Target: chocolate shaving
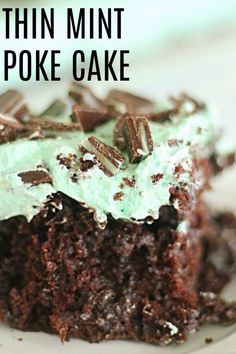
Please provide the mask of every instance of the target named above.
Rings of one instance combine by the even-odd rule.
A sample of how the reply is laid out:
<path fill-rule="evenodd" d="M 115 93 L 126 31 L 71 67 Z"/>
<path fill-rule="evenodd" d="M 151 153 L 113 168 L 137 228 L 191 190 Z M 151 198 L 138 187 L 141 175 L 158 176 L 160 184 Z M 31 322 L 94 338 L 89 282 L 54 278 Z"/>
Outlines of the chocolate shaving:
<path fill-rule="evenodd" d="M 75 183 L 79 180 L 79 175 L 76 174 L 78 173 L 74 173 L 71 177 L 71 180 L 74 184 Z"/>
<path fill-rule="evenodd" d="M 182 165 L 179 163 L 180 164 L 176 165 L 173 173 L 175 175 L 178 177 L 185 172 L 185 171 Z"/>
<path fill-rule="evenodd" d="M 8 90 L 0 96 L 0 113 L 6 114 L 16 118 L 20 119 L 27 115 L 28 113 L 28 109 L 26 105 L 24 104 L 23 97 L 18 91 L 14 90 Z"/>
<path fill-rule="evenodd" d="M 114 194 L 116 195 L 113 196 L 113 200 L 116 201 L 117 201 L 121 200 L 124 195 L 124 193 L 122 192 L 118 192 Z"/>
<path fill-rule="evenodd" d="M 65 102 L 59 99 L 56 99 L 51 103 L 47 109 L 40 114 L 40 117 L 57 116 L 59 116 L 64 113 L 66 109 L 66 105 Z"/>
<path fill-rule="evenodd" d="M 80 145 L 80 150 L 83 155 L 83 159 L 87 161 L 86 155 L 87 153 L 91 154 L 93 158 L 93 162 L 97 164 L 100 169 L 108 176 L 112 176 L 119 170 L 122 165 L 124 161 L 123 157 L 116 149 L 105 144 L 95 137 L 91 136 Z M 91 157 L 88 158 L 91 160 Z"/>
<path fill-rule="evenodd" d="M 163 178 L 164 174 L 160 173 L 158 173 L 156 174 L 151 176 L 152 183 L 155 184 L 161 180 Z"/>
<path fill-rule="evenodd" d="M 72 119 L 72 121 L 76 123 L 80 123 L 85 131 L 92 131 L 96 128 L 95 127 L 101 124 L 102 124 L 110 119 L 110 117 L 107 110 L 86 108 L 77 104 L 73 106 Z"/>
<path fill-rule="evenodd" d="M 115 128 L 114 135 L 114 141 L 118 146 L 120 148 L 125 146 L 128 150 L 130 163 L 134 163 L 139 162 L 144 158 L 151 154 L 153 147 L 153 142 L 150 129 L 147 118 L 144 116 L 133 116 L 126 114 L 119 119 Z"/>
<path fill-rule="evenodd" d="M 177 199 L 180 210 L 184 210 L 189 207 L 190 199 L 189 193 L 185 190 L 182 187 L 182 189 L 177 186 L 171 186 L 169 189 L 170 196 L 169 200 L 170 204 L 173 204 Z"/>
<path fill-rule="evenodd" d="M 96 164 L 92 161 L 90 160 L 83 160 L 83 158 L 80 158 L 79 161 L 79 168 L 82 172 L 86 172 Z"/>
<path fill-rule="evenodd" d="M 149 100 L 139 96 L 134 95 L 128 92 L 113 89 L 109 93 L 107 97 L 104 101 L 107 105 L 113 106 L 115 109 L 121 113 L 125 113 L 128 112 L 132 114 L 136 114 L 147 113 L 151 112 L 153 110 L 154 106 L 153 102 Z"/>
<path fill-rule="evenodd" d="M 11 116 L 3 114 L 0 114 L 0 143 L 5 143 L 16 139 L 17 136 L 24 128 L 23 124 L 18 121 L 18 120 Z"/>
<path fill-rule="evenodd" d="M 126 185 L 132 188 L 136 187 L 135 186 L 136 181 L 134 175 L 132 179 L 131 179 L 124 177 L 123 180 Z"/>
<path fill-rule="evenodd" d="M 42 170 L 37 170 L 35 171 L 30 171 L 19 173 L 18 176 L 22 179 L 23 183 L 30 184 L 33 186 L 35 186 L 41 184 L 47 184 L 47 183 L 51 184 L 52 182 L 52 180 L 48 173 Z"/>
<path fill-rule="evenodd" d="M 59 164 L 64 166 L 68 169 L 72 168 L 73 165 L 76 157 L 76 155 L 72 154 L 67 154 L 69 155 L 65 156 L 61 154 L 59 154 L 58 156 L 57 154 L 57 159 L 59 162 Z"/>

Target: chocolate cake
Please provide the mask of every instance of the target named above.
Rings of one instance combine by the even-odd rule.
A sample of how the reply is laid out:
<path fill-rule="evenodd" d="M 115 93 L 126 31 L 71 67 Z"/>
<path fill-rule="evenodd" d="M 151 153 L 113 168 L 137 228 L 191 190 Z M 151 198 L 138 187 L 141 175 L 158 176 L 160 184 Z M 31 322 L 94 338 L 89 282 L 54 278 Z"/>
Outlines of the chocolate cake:
<path fill-rule="evenodd" d="M 236 247 L 236 219 L 232 213 L 216 214 L 203 201 L 202 194 L 209 186 L 210 179 L 234 161 L 235 153 L 223 154 L 218 148 L 220 130 L 215 121 L 215 116 L 206 105 L 185 94 L 171 98 L 165 102 L 156 102 L 122 91 L 112 90 L 104 100 L 99 98 L 87 87 L 74 82 L 69 91 L 69 97 L 64 100 L 57 100 L 36 117 L 29 111 L 20 93 L 12 90 L 1 95 L 0 100 L 0 286 L 0 318 L 16 329 L 58 333 L 63 341 L 76 337 L 93 342 L 114 339 L 129 339 L 165 345 L 171 342 L 181 343 L 204 322 L 234 323 L 236 319 L 236 304 L 223 301 L 219 293 L 235 271 Z"/>

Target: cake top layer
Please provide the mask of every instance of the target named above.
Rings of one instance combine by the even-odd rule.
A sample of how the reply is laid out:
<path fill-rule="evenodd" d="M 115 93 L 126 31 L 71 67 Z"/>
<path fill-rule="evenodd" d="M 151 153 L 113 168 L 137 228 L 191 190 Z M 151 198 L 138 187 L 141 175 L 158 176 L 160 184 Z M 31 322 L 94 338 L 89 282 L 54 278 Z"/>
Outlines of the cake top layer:
<path fill-rule="evenodd" d="M 66 106 L 60 101 L 56 101 L 39 117 L 31 117 L 17 92 L 13 91 L 0 97 L 0 143 L 0 220 L 23 214 L 29 221 L 39 212 L 54 193 L 61 192 L 81 203 L 90 209 L 101 226 L 105 225 L 107 217 L 110 213 L 115 219 L 122 219 L 134 222 L 147 221 L 158 218 L 160 206 L 173 205 L 178 210 L 182 208 L 183 200 L 193 197 L 202 187 L 204 179 L 199 170 L 194 169 L 194 159 L 209 157 L 214 150 L 214 144 L 219 134 L 219 130 L 215 125 L 214 116 L 205 106 L 185 95 L 161 104 L 119 91 L 111 91 L 105 100 L 100 100 L 88 89 L 80 85 L 73 85 L 69 95 L 78 103 L 73 106 L 72 116 L 63 112 Z M 180 199 L 176 197 L 181 192 L 185 197 Z M 62 208 L 59 204 L 56 208 Z"/>

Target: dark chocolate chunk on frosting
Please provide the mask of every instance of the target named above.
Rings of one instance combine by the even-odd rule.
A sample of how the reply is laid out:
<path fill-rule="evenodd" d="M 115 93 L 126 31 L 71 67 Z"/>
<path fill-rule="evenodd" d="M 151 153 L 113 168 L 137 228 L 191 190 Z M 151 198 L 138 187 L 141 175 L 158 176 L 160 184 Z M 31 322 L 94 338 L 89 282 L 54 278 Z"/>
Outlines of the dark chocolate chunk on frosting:
<path fill-rule="evenodd" d="M 73 105 L 72 116 L 72 121 L 75 123 L 79 123 L 82 125 L 83 129 L 85 132 L 92 131 L 96 128 L 95 127 L 99 125 L 104 123 L 110 119 L 110 115 L 109 115 L 107 110 L 105 109 L 97 109 L 87 108 L 82 106 L 78 104 L 74 104 L 76 105 Z"/>
<path fill-rule="evenodd" d="M 65 166 L 68 170 L 69 169 L 73 166 L 74 162 L 75 158 L 76 160 L 76 155 L 74 154 L 70 154 L 66 156 L 64 156 L 61 154 L 60 153 L 57 157 L 57 159 L 61 165 Z"/>
<path fill-rule="evenodd" d="M 153 147 L 153 142 L 149 125 L 148 120 L 145 116 L 133 116 L 129 114 L 125 114 L 119 118 L 114 132 L 114 142 L 119 148 L 123 149 L 124 147 L 128 149 L 130 163 L 135 163 L 139 162 L 144 158 L 151 154 Z"/>
<path fill-rule="evenodd" d="M 118 192 L 114 194 L 113 199 L 114 201 L 118 201 L 121 200 L 124 195 L 124 193 L 122 192 Z"/>
<path fill-rule="evenodd" d="M 39 185 L 40 184 L 44 184 L 46 183 L 51 184 L 52 182 L 52 180 L 48 173 L 42 170 L 37 170 L 33 171 L 29 171 L 20 173 L 17 175 L 22 179 L 23 183 L 27 183 L 32 185 L 33 186 Z"/>
<path fill-rule="evenodd" d="M 105 174 L 109 176 L 113 176 L 121 167 L 124 161 L 123 156 L 114 148 L 104 143 L 95 137 L 91 136 L 80 145 L 80 150 L 83 155 L 83 160 L 91 160 L 98 165 L 98 166 Z"/>

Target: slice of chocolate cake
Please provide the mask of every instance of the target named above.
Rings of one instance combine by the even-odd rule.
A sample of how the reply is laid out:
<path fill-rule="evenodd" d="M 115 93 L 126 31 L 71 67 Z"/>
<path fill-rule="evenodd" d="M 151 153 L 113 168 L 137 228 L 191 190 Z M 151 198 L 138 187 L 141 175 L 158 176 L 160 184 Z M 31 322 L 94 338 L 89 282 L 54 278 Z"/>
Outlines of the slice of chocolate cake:
<path fill-rule="evenodd" d="M 217 151 L 219 128 L 215 125 L 214 116 L 205 105 L 186 95 L 171 99 L 165 103 L 158 103 L 113 89 L 104 101 L 98 98 L 84 86 L 73 84 L 69 92 L 76 104 L 71 101 L 71 116 L 65 117 L 65 102 L 56 101 L 38 117 L 34 117 L 27 111 L 26 116 L 15 116 L 3 110 L 0 117 L 0 280 L 0 318 L 16 328 L 58 333 L 63 341 L 73 337 L 82 338 L 91 342 L 98 342 L 105 339 L 130 339 L 163 344 L 183 342 L 189 333 L 198 329 L 200 324 L 207 322 L 234 323 L 236 318 L 235 305 L 226 303 L 217 295 L 230 278 L 235 268 L 235 247 L 236 221 L 233 215 L 214 215 L 202 200 L 202 192 L 209 187 L 209 179 L 235 160 L 233 155 L 219 158 Z M 220 253 L 221 262 L 216 260 Z"/>

